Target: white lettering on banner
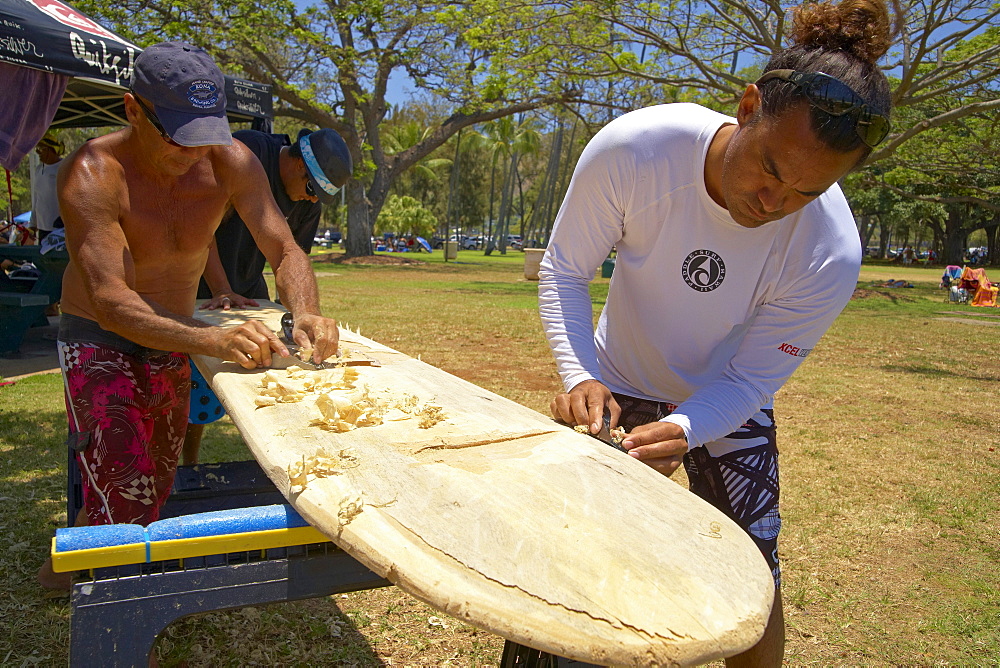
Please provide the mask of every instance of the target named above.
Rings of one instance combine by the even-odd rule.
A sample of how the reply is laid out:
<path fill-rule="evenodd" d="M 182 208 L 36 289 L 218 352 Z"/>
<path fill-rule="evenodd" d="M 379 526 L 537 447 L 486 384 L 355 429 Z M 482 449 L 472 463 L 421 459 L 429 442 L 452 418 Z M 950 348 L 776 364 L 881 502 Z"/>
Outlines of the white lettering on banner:
<path fill-rule="evenodd" d="M 123 81 L 127 85 L 132 75 L 134 65 L 135 51 L 130 47 L 126 48 L 127 63 L 122 63 L 123 57 L 109 51 L 106 43 L 102 40 L 89 40 L 94 50 L 88 50 L 87 42 L 80 36 L 75 33 L 70 32 L 71 49 L 74 57 L 97 69 L 104 75 L 113 74 L 116 84 L 122 85 Z"/>
<path fill-rule="evenodd" d="M 38 57 L 43 57 L 44 53 L 40 52 L 34 42 L 24 38 L 12 37 L 2 37 L 0 40 L 0 49 L 8 53 L 22 56 L 28 54 Z"/>
<path fill-rule="evenodd" d="M 256 103 L 247 103 L 240 100 L 236 100 L 236 106 L 238 110 L 252 114 L 263 115 L 264 112 L 260 104 Z"/>

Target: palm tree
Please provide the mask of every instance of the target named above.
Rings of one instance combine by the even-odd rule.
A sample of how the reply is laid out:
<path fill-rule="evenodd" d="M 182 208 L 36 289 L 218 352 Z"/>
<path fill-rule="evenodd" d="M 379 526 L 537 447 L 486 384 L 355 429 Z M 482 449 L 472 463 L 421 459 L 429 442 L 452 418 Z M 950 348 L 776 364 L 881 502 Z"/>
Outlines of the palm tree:
<path fill-rule="evenodd" d="M 511 117 L 503 117 L 484 125 L 480 136 L 492 156 L 488 229 L 485 254 L 489 255 L 497 246 L 499 236 L 499 248 L 502 255 L 506 253 L 506 239 L 509 226 L 514 187 L 518 179 L 518 164 L 523 154 L 534 154 L 539 151 L 542 141 L 537 120 L 520 115 L 516 121 Z M 501 157 L 508 159 L 508 166 L 504 173 L 500 196 L 500 207 L 498 218 L 494 218 L 494 204 L 496 197 L 496 180 L 498 164 Z"/>

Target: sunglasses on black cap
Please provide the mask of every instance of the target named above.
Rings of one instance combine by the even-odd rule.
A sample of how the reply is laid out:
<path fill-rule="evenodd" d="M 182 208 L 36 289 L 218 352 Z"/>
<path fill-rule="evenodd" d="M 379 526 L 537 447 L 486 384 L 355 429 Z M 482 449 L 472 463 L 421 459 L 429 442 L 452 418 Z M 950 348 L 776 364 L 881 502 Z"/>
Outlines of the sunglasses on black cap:
<path fill-rule="evenodd" d="M 887 115 L 872 108 L 856 93 L 849 86 L 833 76 L 820 72 L 803 72 L 785 69 L 778 69 L 766 73 L 756 81 L 757 85 L 776 79 L 791 82 L 801 89 L 806 97 L 814 107 L 832 116 L 838 117 L 850 114 L 854 115 L 855 130 L 861 140 L 868 146 L 873 148 L 883 141 L 890 131 L 891 125 Z"/>
<path fill-rule="evenodd" d="M 130 91 L 137 102 L 143 111 L 147 119 L 165 142 L 175 146 L 182 146 L 171 138 L 165 129 L 153 110 L 146 106 L 141 99 L 134 91 Z"/>

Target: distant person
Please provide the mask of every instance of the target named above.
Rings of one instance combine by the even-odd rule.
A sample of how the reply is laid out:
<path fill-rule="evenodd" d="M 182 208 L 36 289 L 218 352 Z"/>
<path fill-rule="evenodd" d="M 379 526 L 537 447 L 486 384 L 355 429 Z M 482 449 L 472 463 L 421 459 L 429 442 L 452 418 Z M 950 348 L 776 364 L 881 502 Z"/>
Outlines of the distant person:
<path fill-rule="evenodd" d="M 862 163 L 889 132 L 890 87 L 877 62 L 891 44 L 889 15 L 883 0 L 851 0 L 842 4 L 808 3 L 794 9 L 793 46 L 774 54 L 755 83 L 746 86 L 733 118 L 694 104 L 666 104 L 624 114 L 597 133 L 580 157 L 540 269 L 539 311 L 566 390 L 551 401 L 555 418 L 599 431 L 604 413 L 630 431 L 623 445 L 631 456 L 668 476 L 683 462 L 693 491 L 726 513 L 752 537 L 772 571 L 777 591 L 765 635 L 755 647 L 726 661 L 729 666 L 780 666 L 783 657 L 784 629 L 777 542 L 780 527 L 778 463 L 773 398 L 849 301 L 858 277 L 862 253 L 853 215 L 837 182 Z M 588 284 L 613 247 L 617 248 L 616 268 L 595 334 Z M 622 510 L 642 514 L 642 507 Z"/>
<path fill-rule="evenodd" d="M 125 129 L 86 142 L 61 169 L 58 189 L 70 260 L 65 272 L 58 349 L 64 378 L 71 446 L 82 477 L 84 506 L 77 524 L 148 523 L 157 519 L 170 491 L 187 426 L 190 352 L 232 361 L 247 369 L 271 366 L 272 355 L 288 356 L 288 348 L 263 324 L 254 320 L 231 328 L 213 327 L 193 318 L 198 284 L 219 222 L 230 207 L 241 213 L 275 271 L 275 280 L 295 320 L 294 341 L 313 349 L 316 362 L 337 352 L 339 337 L 336 322 L 321 315 L 317 287 L 308 259 L 297 245 L 268 190 L 266 177 L 260 163 L 242 143 L 232 141 L 226 116 L 225 81 L 217 66 L 202 49 L 179 42 L 167 42 L 148 47 L 135 60 L 130 90 L 124 95 Z M 48 559 L 39 572 L 39 582 L 48 587 L 68 588 L 70 578 L 53 572 Z"/>
<path fill-rule="evenodd" d="M 57 221 L 61 224 L 56 186 L 57 175 L 65 149 L 63 143 L 57 139 L 53 133 L 47 132 L 34 148 L 39 160 L 31 165 L 31 196 L 32 202 L 31 225 L 35 228 L 39 244 L 55 228 Z"/>
<path fill-rule="evenodd" d="M 321 217 L 323 204 L 331 204 L 352 173 L 353 165 L 347 145 L 337 132 L 328 128 L 312 132 L 302 129 L 294 143 L 285 134 L 268 134 L 252 130 L 238 131 L 232 134 L 255 155 L 264 167 L 271 193 L 298 245 L 306 254 L 310 253 Z M 266 259 L 238 212 L 231 210 L 219 226 L 198 294 L 200 300 L 208 299 L 200 308 L 225 309 L 259 306 L 257 299 L 269 300 L 268 287 L 263 275 Z M 197 464 L 205 425 L 221 418 L 225 413 L 205 379 L 192 363 L 192 402 L 188 429 L 182 454 L 182 464 Z"/>

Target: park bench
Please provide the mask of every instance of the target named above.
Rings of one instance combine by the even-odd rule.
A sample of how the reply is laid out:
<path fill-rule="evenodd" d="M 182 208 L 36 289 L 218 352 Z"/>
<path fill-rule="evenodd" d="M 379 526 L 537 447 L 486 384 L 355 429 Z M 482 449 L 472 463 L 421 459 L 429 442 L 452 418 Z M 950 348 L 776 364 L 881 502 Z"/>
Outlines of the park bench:
<path fill-rule="evenodd" d="M 18 351 L 23 340 L 25 333 L 40 317 L 44 317 L 44 312 L 50 301 L 48 295 L 23 292 L 2 291 L 0 295 L 0 354 Z"/>

